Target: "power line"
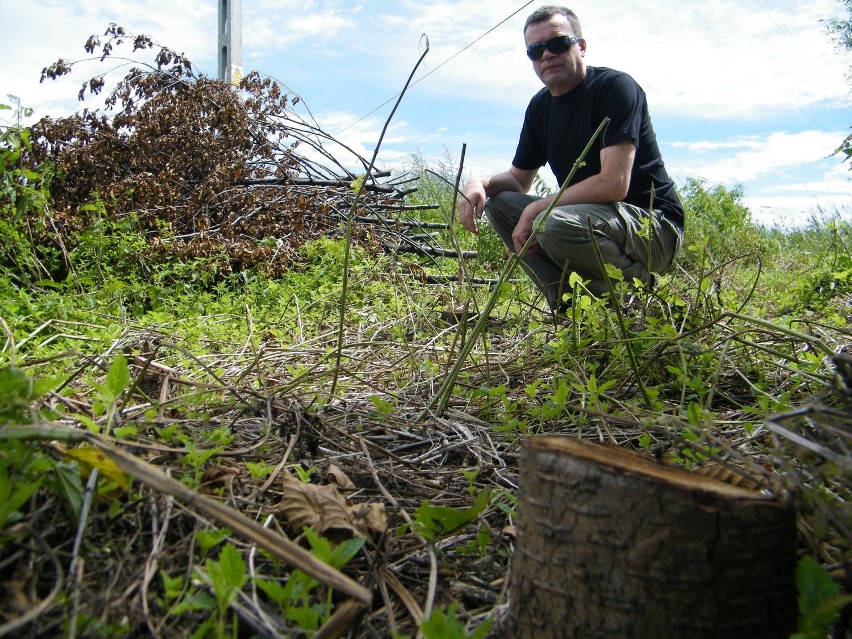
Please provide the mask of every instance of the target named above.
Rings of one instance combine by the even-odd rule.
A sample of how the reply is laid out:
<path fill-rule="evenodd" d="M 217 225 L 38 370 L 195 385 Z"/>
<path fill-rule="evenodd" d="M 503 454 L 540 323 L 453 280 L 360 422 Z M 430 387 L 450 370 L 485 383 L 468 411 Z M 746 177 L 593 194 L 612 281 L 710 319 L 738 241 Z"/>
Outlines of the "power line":
<path fill-rule="evenodd" d="M 691 12 L 713 33 L 723 42 L 727 45 L 731 47 L 731 43 L 726 40 L 722 34 L 721 34 L 694 9 L 684 0 L 681 0 L 681 3 Z"/>
<path fill-rule="evenodd" d="M 777 21 L 772 13 L 772 7 L 768 0 L 755 0 L 756 4 L 766 13 L 775 25 L 777 29 L 797 46 L 799 45 L 794 38 L 794 35 L 785 24 L 780 23 Z"/>
<path fill-rule="evenodd" d="M 418 84 L 460 55 L 497 29 L 535 1 L 531 0 L 516 10 L 497 24 L 468 44 L 430 71 L 412 83 L 409 88 Z M 362 121 L 388 104 L 399 97 L 400 93 L 398 93 L 393 96 L 360 118 L 349 124 L 335 134 L 336 136 Z"/>
<path fill-rule="evenodd" d="M 773 22 L 780 33 L 786 37 L 797 46 L 801 46 L 795 41 L 794 36 L 786 26 L 780 25 L 770 11 L 771 7 L 769 0 L 759 0 L 754 1 L 769 17 Z M 717 37 L 728 46 L 732 46 L 724 37 L 721 33 L 714 28 L 709 22 L 686 2 L 686 0 L 681 0 L 681 3 L 691 12 Z M 825 131 L 829 130 L 825 125 L 820 122 L 812 115 L 799 105 L 794 105 L 794 108 L 818 127 Z"/>

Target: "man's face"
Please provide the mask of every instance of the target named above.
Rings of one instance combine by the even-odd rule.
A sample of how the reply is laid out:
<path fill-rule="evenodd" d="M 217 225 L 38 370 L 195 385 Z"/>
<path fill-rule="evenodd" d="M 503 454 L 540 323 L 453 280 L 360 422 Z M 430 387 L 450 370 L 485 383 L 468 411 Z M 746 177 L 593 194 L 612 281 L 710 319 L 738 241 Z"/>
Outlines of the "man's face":
<path fill-rule="evenodd" d="M 579 84 L 585 74 L 585 62 L 583 57 L 586 46 L 585 40 L 581 39 L 568 50 L 558 55 L 546 50 L 540 59 L 532 62 L 536 74 L 554 96 L 565 94 Z M 525 41 L 527 45 L 546 41 L 558 36 L 575 36 L 567 20 L 563 15 L 556 15 L 545 21 L 530 24 L 525 33 Z"/>

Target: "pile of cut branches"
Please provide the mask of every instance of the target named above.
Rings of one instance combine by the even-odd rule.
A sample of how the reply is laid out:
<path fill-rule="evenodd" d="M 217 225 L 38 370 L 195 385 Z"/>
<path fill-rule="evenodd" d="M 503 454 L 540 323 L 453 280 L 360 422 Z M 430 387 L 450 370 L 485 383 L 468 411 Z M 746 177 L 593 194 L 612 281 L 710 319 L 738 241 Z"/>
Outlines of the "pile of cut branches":
<path fill-rule="evenodd" d="M 32 151 L 22 159 L 35 166 L 49 161 L 57 170 L 51 186 L 52 210 L 47 219 L 31 211 L 35 244 L 43 249 L 61 247 L 66 259 L 49 269 L 51 278 L 62 279 L 73 266 L 67 253 L 80 236 L 97 224 L 142 231 L 148 238 L 146 261 L 206 258 L 219 273 L 226 274 L 257 266 L 271 276 L 283 273 L 299 246 L 322 235 L 335 235 L 355 202 L 353 182 L 368 169 L 369 162 L 293 111 L 291 100 L 274 81 L 251 72 L 236 88 L 198 74 L 189 60 L 143 35 L 135 36 L 112 24 L 103 37 L 91 36 L 84 48 L 104 61 L 115 59 L 119 46 L 132 44 L 133 52 L 153 50 L 154 62 L 133 68 L 108 92 L 102 109 L 85 109 L 69 117 L 41 119 L 32 129 Z M 407 192 L 385 173 L 372 172 L 355 214 L 364 217 L 380 205 L 386 209 L 398 204 Z M 105 72 L 83 83 L 79 99 L 92 99 L 105 89 Z M 58 78 L 71 72 L 77 63 L 60 60 L 44 69 L 41 80 Z M 356 239 L 369 241 L 371 227 L 356 227 Z M 350 157 L 346 166 L 327 149 L 331 146 Z"/>

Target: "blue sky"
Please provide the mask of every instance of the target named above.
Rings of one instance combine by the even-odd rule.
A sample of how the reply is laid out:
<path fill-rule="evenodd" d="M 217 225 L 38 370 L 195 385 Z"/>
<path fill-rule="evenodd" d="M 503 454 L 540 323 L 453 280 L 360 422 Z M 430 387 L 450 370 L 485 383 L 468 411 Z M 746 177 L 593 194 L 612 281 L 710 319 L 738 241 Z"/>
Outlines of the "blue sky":
<path fill-rule="evenodd" d="M 845 16 L 839 0 L 612 0 L 582 0 L 567 4 L 580 16 L 588 46 L 587 64 L 617 68 L 632 74 L 647 92 L 653 121 L 668 170 L 679 184 L 689 177 L 744 190 L 744 200 L 758 221 L 794 223 L 825 213 L 852 218 L 852 172 L 836 157 L 829 157 L 852 126 L 851 87 L 844 79 L 852 58 L 837 51 L 825 33 L 825 19 Z M 379 160 L 387 169 L 401 166 L 416 152 L 433 161 L 450 158 L 456 163 L 466 143 L 466 174 L 489 174 L 509 167 L 527 102 L 540 86 L 524 53 L 522 27 L 525 16 L 544 2 L 447 0 L 348 1 L 336 0 L 243 0 L 243 67 L 275 77 L 300 97 L 323 129 L 369 157 L 399 91 L 424 49 L 424 33 L 431 47 L 389 129 Z M 151 0 L 0 0 L 0 102 L 11 103 L 10 93 L 35 110 L 34 117 L 66 114 L 80 106 L 75 97 L 81 83 L 105 66 L 90 66 L 58 82 L 38 83 L 41 69 L 58 58 L 84 59 L 83 42 L 113 22 L 186 54 L 204 74 L 217 75 L 217 0 L 174 0 L 167 5 Z M 548 169 L 542 175 L 552 184 Z"/>

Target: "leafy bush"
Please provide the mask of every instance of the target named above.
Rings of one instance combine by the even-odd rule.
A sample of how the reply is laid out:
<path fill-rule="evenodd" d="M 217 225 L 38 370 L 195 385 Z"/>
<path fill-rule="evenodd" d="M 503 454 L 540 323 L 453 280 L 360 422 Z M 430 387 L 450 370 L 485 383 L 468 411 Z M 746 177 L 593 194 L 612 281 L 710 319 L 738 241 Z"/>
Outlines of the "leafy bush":
<path fill-rule="evenodd" d="M 708 188 L 703 181 L 690 178 L 680 192 L 686 216 L 686 245 L 690 250 L 682 252 L 680 261 L 687 268 L 699 267 L 704 263 L 713 268 L 732 260 L 756 262 L 765 249 L 764 235 L 759 227 L 752 222 L 751 212 L 740 202 L 743 194 L 741 186 L 731 189 L 718 185 Z"/>
<path fill-rule="evenodd" d="M 29 165 L 24 161 L 32 149 L 29 129 L 13 126 L 0 132 L 0 267 L 16 271 L 17 277 L 28 282 L 44 276 L 55 265 L 57 253 L 56 247 L 51 245 L 38 247 L 33 243 L 33 233 L 39 233 L 38 229 L 47 225 L 46 213 L 50 195 L 49 188 L 54 176 L 54 169 L 52 163 L 46 162 Z"/>

